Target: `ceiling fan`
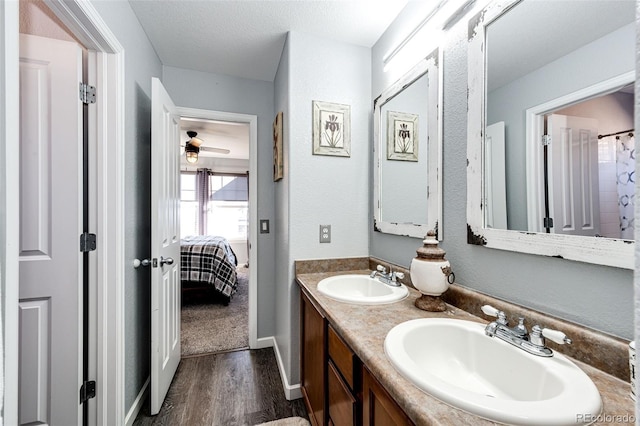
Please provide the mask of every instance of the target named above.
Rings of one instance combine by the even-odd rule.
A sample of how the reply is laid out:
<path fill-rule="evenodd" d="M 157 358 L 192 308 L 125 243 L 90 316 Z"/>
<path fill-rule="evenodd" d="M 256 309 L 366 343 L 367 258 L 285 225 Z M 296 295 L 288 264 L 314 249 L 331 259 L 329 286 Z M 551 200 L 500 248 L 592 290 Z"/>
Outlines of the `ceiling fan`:
<path fill-rule="evenodd" d="M 198 160 L 198 156 L 200 151 L 217 153 L 224 154 L 229 154 L 231 150 L 220 148 L 202 146 L 203 140 L 197 137 L 197 132 L 193 131 L 188 131 L 186 132 L 190 139 L 184 143 L 185 156 L 188 163 L 196 163 Z"/>

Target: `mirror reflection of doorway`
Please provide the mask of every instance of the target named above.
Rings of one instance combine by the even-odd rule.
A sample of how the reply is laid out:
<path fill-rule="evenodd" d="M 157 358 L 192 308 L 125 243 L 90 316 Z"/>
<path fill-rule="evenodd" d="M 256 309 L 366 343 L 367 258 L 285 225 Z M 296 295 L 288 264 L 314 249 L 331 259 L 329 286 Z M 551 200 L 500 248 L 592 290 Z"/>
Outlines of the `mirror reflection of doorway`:
<path fill-rule="evenodd" d="M 540 232 L 613 238 L 632 239 L 634 230 L 633 205 L 635 190 L 634 91 L 632 84 L 614 92 L 601 95 L 542 114 L 543 118 L 540 122 L 544 129 L 542 167 L 537 178 L 544 183 L 544 202 L 538 208 L 543 210 Z"/>

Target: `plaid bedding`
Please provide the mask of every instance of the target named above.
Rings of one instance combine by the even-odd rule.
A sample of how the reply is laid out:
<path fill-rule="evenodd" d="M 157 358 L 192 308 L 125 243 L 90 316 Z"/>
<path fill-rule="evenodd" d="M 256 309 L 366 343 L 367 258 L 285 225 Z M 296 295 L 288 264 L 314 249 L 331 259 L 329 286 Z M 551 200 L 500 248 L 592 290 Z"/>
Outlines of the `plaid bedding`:
<path fill-rule="evenodd" d="M 189 236 L 181 240 L 181 280 L 185 281 L 209 283 L 218 291 L 229 298 L 236 292 L 237 284 L 236 268 L 237 262 L 235 255 L 228 242 L 224 237 L 208 236 Z"/>

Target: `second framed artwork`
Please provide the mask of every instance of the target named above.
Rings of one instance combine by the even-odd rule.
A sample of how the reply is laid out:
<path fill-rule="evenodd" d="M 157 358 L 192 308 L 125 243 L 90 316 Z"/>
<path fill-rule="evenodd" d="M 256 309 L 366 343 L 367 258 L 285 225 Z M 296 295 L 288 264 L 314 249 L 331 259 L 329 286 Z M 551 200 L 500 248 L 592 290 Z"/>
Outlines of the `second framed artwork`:
<path fill-rule="evenodd" d="M 273 125 L 273 163 L 274 181 L 280 181 L 283 177 L 283 112 L 278 112 L 274 120 Z"/>
<path fill-rule="evenodd" d="M 418 162 L 418 149 L 419 145 L 418 132 L 418 115 L 416 114 L 388 111 L 387 116 L 387 160 L 413 161 Z"/>
<path fill-rule="evenodd" d="M 346 105 L 319 101 L 313 101 L 313 155 L 324 155 L 350 157 L 351 147 L 351 133 L 350 106 Z"/>

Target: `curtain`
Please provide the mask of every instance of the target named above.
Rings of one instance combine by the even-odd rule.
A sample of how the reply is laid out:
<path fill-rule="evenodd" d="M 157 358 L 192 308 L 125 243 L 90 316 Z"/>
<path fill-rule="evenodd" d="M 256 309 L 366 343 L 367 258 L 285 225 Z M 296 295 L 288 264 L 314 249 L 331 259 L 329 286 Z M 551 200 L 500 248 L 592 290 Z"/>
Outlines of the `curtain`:
<path fill-rule="evenodd" d="M 210 190 L 209 174 L 210 170 L 206 168 L 198 168 L 196 175 L 196 193 L 199 211 L 199 235 L 207 235 L 207 220 L 208 202 Z"/>
<path fill-rule="evenodd" d="M 616 162 L 617 188 L 619 212 L 621 238 L 634 240 L 634 215 L 635 193 L 635 138 L 632 132 L 623 136 L 616 136 Z"/>

